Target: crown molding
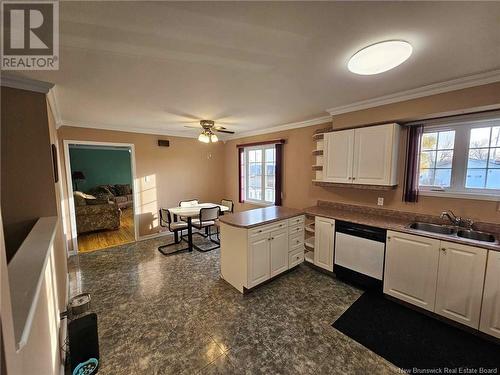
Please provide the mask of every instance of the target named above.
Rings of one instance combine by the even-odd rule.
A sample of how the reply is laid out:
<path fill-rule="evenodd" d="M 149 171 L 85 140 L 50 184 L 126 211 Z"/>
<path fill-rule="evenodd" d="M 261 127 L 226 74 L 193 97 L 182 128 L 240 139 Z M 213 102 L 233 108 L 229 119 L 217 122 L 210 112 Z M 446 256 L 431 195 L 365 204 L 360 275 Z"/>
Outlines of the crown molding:
<path fill-rule="evenodd" d="M 327 115 L 299 122 L 295 122 L 281 125 L 275 126 L 268 128 L 260 129 L 252 131 L 248 131 L 228 136 L 223 139 L 224 141 L 238 139 L 253 136 L 283 131 L 300 128 L 321 124 L 332 121 L 331 116 Z"/>
<path fill-rule="evenodd" d="M 0 77 L 1 86 L 25 90 L 47 94 L 52 87 L 54 87 L 53 83 L 46 82 L 24 77 L 2 73 Z"/>
<path fill-rule="evenodd" d="M 105 130 L 123 132 L 144 134 L 166 136 L 172 136 L 186 138 L 197 138 L 199 134 L 187 134 L 184 132 L 164 130 L 155 128 L 139 127 L 123 128 L 115 125 L 103 124 L 85 124 L 73 121 L 68 121 L 62 120 L 59 128 L 63 126 L 84 128 L 101 130 Z"/>
<path fill-rule="evenodd" d="M 452 80 L 424 86 L 417 88 L 375 98 L 361 101 L 342 106 L 334 107 L 327 110 L 332 116 L 366 109 L 423 97 L 478 86 L 500 81 L 500 70 L 496 70 L 468 76 Z"/>
<path fill-rule="evenodd" d="M 62 122 L 62 120 L 57 102 L 56 87 L 57 86 L 52 87 L 47 94 L 47 100 L 52 111 L 52 113 L 54 117 L 56 128 L 57 129 L 61 126 Z"/>

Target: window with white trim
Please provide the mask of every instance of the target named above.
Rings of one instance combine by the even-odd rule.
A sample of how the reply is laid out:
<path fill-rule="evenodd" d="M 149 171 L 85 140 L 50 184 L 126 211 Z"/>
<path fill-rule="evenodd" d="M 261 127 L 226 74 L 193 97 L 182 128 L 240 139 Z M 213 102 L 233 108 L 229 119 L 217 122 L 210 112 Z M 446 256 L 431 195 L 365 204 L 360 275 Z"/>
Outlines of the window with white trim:
<path fill-rule="evenodd" d="M 244 180 L 245 186 L 245 201 L 265 205 L 274 204 L 275 200 L 275 181 L 276 159 L 275 145 L 261 145 L 263 146 L 248 147 L 244 149 L 244 166 L 245 176 Z"/>
<path fill-rule="evenodd" d="M 419 180 L 419 189 L 423 192 L 439 192 L 460 193 L 481 196 L 494 196 L 500 194 L 500 117 L 497 112 L 496 117 L 464 120 L 445 123 L 425 126 L 421 141 Z"/>

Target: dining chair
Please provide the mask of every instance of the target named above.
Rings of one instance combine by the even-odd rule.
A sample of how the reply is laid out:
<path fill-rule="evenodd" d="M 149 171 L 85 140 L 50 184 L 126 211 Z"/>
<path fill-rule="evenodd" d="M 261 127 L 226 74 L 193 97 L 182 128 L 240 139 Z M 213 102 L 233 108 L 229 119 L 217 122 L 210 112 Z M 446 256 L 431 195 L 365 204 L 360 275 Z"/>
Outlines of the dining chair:
<path fill-rule="evenodd" d="M 207 236 L 204 236 L 202 233 L 196 232 L 192 234 L 197 234 L 203 237 L 208 237 L 212 243 L 217 245 L 207 249 L 202 249 L 193 243 L 193 247 L 197 250 L 201 252 L 207 252 L 216 249 L 220 247 L 220 243 L 212 239 L 211 227 L 215 226 L 220 214 L 220 209 L 219 205 L 214 207 L 202 208 L 200 210 L 199 218 L 192 220 L 192 226 L 201 231 L 204 227 L 207 231 Z"/>
<path fill-rule="evenodd" d="M 226 212 L 233 213 L 234 213 L 234 202 L 232 200 L 226 199 L 222 199 L 221 201 L 221 205 L 224 206 L 228 207 L 230 209 Z M 224 214 L 223 212 L 222 214 Z"/>
<path fill-rule="evenodd" d="M 190 199 L 192 200 L 188 200 L 180 201 L 179 203 L 179 207 L 189 207 L 194 206 L 199 204 L 199 203 L 198 199 Z"/>
<path fill-rule="evenodd" d="M 161 208 L 159 211 L 160 220 L 159 223 L 161 227 L 168 228 L 170 232 L 174 232 L 174 242 L 170 244 L 159 246 L 158 249 L 163 255 L 171 255 L 178 252 L 188 250 L 188 248 L 183 248 L 170 252 L 163 251 L 167 248 L 178 244 L 183 241 L 182 231 L 189 228 L 187 222 L 174 220 L 170 210 Z M 180 233 L 180 239 L 179 236 L 179 231 Z"/>

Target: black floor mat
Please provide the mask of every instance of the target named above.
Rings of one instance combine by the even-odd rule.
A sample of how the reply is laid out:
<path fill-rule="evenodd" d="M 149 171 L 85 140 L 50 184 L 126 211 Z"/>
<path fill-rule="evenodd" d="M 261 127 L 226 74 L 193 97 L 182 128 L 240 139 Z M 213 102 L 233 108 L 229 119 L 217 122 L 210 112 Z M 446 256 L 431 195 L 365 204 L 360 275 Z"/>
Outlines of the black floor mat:
<path fill-rule="evenodd" d="M 500 364 L 500 345 L 493 343 L 449 325 L 436 319 L 410 309 L 383 297 L 382 293 L 366 292 L 341 316 L 331 325 L 343 333 L 397 366 L 411 373 L 416 373 L 420 371 L 414 369 L 439 369 L 445 373 L 446 368 L 459 371 L 466 368 L 477 369 L 480 374 L 479 369 L 496 369 L 497 375 Z"/>

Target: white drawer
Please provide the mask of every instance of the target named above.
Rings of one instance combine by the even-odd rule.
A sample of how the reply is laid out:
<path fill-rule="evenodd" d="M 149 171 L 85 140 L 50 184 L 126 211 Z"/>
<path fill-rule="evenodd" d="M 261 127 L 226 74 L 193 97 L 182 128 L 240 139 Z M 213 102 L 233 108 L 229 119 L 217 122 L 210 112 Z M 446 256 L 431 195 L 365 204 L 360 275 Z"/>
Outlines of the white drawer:
<path fill-rule="evenodd" d="M 290 253 L 289 252 L 289 256 L 288 267 L 289 269 L 296 266 L 304 261 L 304 249 L 302 248 L 298 249 L 297 249 Z"/>
<path fill-rule="evenodd" d="M 289 249 L 299 246 L 304 244 L 304 233 L 303 231 L 293 235 L 289 235 Z"/>
<path fill-rule="evenodd" d="M 304 231 L 304 226 L 303 224 L 299 224 L 294 226 L 289 226 L 288 231 L 289 235 L 293 235 Z"/>
<path fill-rule="evenodd" d="M 305 216 L 303 215 L 299 216 L 293 217 L 289 219 L 288 220 L 288 225 L 291 226 L 297 225 L 300 224 L 304 224 L 305 220 Z"/>
<path fill-rule="evenodd" d="M 248 230 L 248 234 L 249 238 L 253 238 L 259 236 L 263 234 L 269 233 L 275 230 L 286 229 L 288 226 L 286 219 L 281 221 L 275 222 L 270 224 L 259 226 Z"/>

